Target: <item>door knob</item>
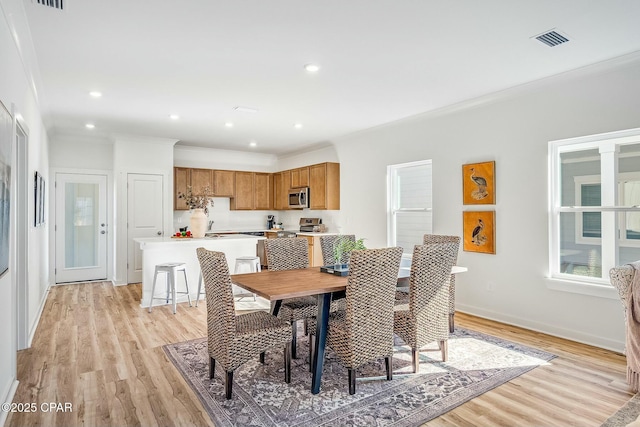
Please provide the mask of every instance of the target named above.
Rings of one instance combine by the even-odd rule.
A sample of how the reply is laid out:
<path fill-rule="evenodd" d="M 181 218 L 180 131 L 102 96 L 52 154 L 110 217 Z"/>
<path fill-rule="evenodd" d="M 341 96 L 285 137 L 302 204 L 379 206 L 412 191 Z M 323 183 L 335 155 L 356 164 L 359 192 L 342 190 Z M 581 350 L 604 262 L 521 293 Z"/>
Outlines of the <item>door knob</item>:
<path fill-rule="evenodd" d="M 160 232 L 159 230 L 157 233 L 158 236 L 161 236 L 162 234 L 161 230 Z"/>
<path fill-rule="evenodd" d="M 99 233 L 104 234 L 106 234 L 106 232 L 107 231 L 103 230 Z"/>

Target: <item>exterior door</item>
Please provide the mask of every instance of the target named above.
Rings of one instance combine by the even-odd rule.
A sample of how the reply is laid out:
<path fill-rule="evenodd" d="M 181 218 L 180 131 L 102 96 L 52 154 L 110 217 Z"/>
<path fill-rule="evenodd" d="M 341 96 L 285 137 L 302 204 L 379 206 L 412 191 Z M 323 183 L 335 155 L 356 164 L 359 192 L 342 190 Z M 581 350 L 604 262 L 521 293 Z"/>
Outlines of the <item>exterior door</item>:
<path fill-rule="evenodd" d="M 128 222 L 128 254 L 127 283 L 138 283 L 142 281 L 142 252 L 134 239 L 149 237 L 159 237 L 163 235 L 163 218 L 164 200 L 163 179 L 162 175 L 138 174 L 128 174 Z"/>
<path fill-rule="evenodd" d="M 72 174 L 60 173 L 56 175 L 56 222 L 55 226 L 56 246 L 56 257 L 55 279 L 56 283 L 103 280 L 107 279 L 107 175 Z"/>

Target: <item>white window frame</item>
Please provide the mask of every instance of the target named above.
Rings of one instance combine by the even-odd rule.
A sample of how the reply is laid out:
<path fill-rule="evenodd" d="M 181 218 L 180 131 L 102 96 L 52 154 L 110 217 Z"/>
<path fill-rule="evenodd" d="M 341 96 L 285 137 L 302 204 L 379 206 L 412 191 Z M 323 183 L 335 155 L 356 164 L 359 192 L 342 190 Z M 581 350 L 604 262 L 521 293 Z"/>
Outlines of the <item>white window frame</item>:
<path fill-rule="evenodd" d="M 583 216 L 581 212 L 576 212 L 575 228 L 576 244 L 601 245 L 601 238 L 593 237 L 583 237 Z M 618 229 L 619 240 L 619 246 L 628 247 L 640 247 L 640 240 L 636 239 L 628 239 L 626 236 L 626 217 L 625 212 L 620 212 L 618 220 L 619 230 Z M 575 189 L 575 200 L 577 204 L 581 200 L 582 190 L 582 186 L 586 184 L 600 184 L 600 175 L 586 175 L 574 177 Z M 618 193 L 622 199 L 623 184 L 627 181 L 640 181 L 640 172 L 618 173 Z M 620 200 L 624 206 L 628 203 L 624 200 Z"/>
<path fill-rule="evenodd" d="M 612 298 L 618 298 L 608 279 L 608 271 L 617 265 L 619 239 L 616 235 L 619 229 L 620 213 L 629 212 L 640 212 L 640 206 L 631 207 L 615 206 L 619 189 L 618 161 L 619 147 L 628 144 L 640 144 L 640 128 L 549 142 L 549 199 L 548 203 L 549 221 L 549 267 L 548 286 L 553 289 Z M 601 239 L 602 257 L 602 277 L 596 278 L 562 273 L 560 266 L 560 214 L 564 212 L 589 212 L 602 212 L 602 235 Z M 561 165 L 560 154 L 569 152 L 590 150 L 588 149 L 598 149 L 600 154 L 601 198 L 601 207 L 561 206 Z"/>
<path fill-rule="evenodd" d="M 387 166 L 387 246 L 396 246 L 397 242 L 397 232 L 396 221 L 398 213 L 415 212 L 419 211 L 424 212 L 433 212 L 433 199 L 431 196 L 430 205 L 420 208 L 398 208 L 398 193 L 395 179 L 397 175 L 397 171 L 403 168 L 427 165 L 432 165 L 432 160 L 422 160 L 418 161 Z M 404 248 L 405 252 L 402 258 L 411 258 L 413 251 Z M 432 171 L 431 181 L 429 184 L 432 188 L 433 182 L 433 169 Z M 432 223 L 429 228 L 432 230 Z"/>

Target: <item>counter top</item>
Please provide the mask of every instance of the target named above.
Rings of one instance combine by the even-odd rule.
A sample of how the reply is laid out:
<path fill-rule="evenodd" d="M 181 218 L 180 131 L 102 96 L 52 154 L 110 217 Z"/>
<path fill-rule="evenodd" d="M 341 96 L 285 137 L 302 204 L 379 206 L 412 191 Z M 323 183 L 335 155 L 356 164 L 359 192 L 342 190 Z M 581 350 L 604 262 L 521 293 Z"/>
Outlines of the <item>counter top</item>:
<path fill-rule="evenodd" d="M 141 249 L 145 249 L 145 246 L 154 246 L 160 244 L 164 245 L 168 244 L 175 245 L 186 245 L 191 244 L 196 245 L 200 245 L 204 243 L 217 242 L 251 240 L 249 239 L 258 240 L 262 240 L 266 237 L 240 234 L 221 234 L 215 237 L 193 238 L 181 238 L 161 237 L 139 238 L 133 240 L 141 245 Z"/>
<path fill-rule="evenodd" d="M 297 235 L 302 236 L 323 236 L 334 235 L 338 235 L 341 233 L 331 232 L 296 232 Z"/>

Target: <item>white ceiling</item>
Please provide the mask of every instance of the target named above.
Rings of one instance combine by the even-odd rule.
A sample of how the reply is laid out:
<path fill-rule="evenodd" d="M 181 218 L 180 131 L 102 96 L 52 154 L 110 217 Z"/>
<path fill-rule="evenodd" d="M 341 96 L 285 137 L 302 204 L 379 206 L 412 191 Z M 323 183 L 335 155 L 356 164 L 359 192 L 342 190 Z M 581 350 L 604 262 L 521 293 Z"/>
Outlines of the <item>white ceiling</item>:
<path fill-rule="evenodd" d="M 39 68 L 39 94 L 46 126 L 51 134 L 86 134 L 93 135 L 132 134 L 178 139 L 177 144 L 281 154 L 320 145 L 337 137 L 640 50 L 640 0 L 483 0 L 320 0 L 186 0 L 129 1 L 65 0 L 63 12 L 38 4 L 36 0 L 24 1 Z M 555 28 L 571 38 L 569 42 L 551 49 L 531 37 Z M 308 63 L 320 64 L 320 71 L 311 75 L 302 68 Z M 255 107 L 259 113 L 234 112 L 236 106 Z M 88 93 L 96 89 L 104 96 L 94 100 Z M 176 122 L 167 118 L 172 112 L 181 116 Z M 97 127 L 91 131 L 83 127 L 90 122 Z M 247 146 L 251 140 L 258 142 L 254 149 Z M 293 128 L 296 122 L 304 124 L 302 129 Z M 233 122 L 233 128 L 224 127 L 227 121 Z"/>

